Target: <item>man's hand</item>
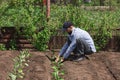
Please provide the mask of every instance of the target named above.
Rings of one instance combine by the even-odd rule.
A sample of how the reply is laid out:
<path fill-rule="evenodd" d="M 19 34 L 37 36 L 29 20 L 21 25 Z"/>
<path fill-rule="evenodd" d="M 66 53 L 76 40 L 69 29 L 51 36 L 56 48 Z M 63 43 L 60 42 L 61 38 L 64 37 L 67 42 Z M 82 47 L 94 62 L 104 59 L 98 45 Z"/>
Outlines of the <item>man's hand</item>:
<path fill-rule="evenodd" d="M 60 57 L 60 56 L 59 54 L 55 61 L 56 63 L 60 61 L 60 62 L 64 62 L 64 58 Z"/>
<path fill-rule="evenodd" d="M 61 63 L 65 61 L 64 60 L 62 57 L 60 61 Z"/>
<path fill-rule="evenodd" d="M 55 61 L 56 62 L 58 62 L 60 58 L 60 56 L 59 54 Z"/>

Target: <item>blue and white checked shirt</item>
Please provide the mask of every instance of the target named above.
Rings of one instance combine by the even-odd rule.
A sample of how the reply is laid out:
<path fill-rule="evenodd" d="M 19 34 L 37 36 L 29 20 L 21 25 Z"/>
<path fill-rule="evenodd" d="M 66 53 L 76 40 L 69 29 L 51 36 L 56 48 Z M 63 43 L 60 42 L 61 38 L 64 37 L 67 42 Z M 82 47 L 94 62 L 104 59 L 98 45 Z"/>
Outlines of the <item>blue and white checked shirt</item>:
<path fill-rule="evenodd" d="M 65 59 L 68 58 L 68 57 L 73 50 L 75 49 L 76 45 L 76 39 L 79 39 L 80 38 L 86 41 L 90 46 L 93 52 L 96 52 L 96 50 L 93 40 L 89 34 L 89 33 L 84 30 L 80 29 L 81 28 L 76 28 L 74 27 L 72 32 L 71 35 L 68 35 L 69 40 L 71 41 L 70 45 L 68 45 L 68 42 L 65 43 L 61 50 L 59 54 L 61 55 L 59 56 L 63 56 Z"/>

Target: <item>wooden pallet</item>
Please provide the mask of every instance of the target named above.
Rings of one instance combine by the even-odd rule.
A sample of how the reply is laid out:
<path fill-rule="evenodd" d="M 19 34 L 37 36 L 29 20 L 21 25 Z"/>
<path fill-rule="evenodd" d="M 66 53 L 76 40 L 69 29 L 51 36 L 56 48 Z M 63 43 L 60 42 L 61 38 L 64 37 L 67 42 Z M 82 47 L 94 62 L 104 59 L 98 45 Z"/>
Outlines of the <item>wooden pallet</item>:
<path fill-rule="evenodd" d="M 0 39 L 0 44 L 4 44 L 8 50 L 9 48 L 10 50 L 11 42 L 10 44 L 11 40 L 15 40 L 14 41 L 16 45 L 16 47 L 18 50 L 27 49 L 35 49 L 33 45 L 31 44 L 30 40 L 27 40 L 23 35 L 19 35 L 16 33 L 16 29 L 13 27 L 5 27 L 1 29 L 2 35 L 2 37 Z"/>

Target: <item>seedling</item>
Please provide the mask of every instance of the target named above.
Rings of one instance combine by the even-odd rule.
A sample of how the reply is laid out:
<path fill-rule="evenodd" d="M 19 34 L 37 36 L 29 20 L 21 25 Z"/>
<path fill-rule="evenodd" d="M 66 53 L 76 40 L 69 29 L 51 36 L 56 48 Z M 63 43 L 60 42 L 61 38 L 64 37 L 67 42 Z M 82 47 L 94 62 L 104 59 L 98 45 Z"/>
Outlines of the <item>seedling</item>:
<path fill-rule="evenodd" d="M 52 74 L 54 79 L 57 80 L 65 80 L 59 76 L 65 75 L 64 74 L 64 72 L 65 71 L 61 70 L 61 66 L 64 65 L 60 62 L 55 63 L 57 62 L 53 62 L 53 67 L 52 68 L 54 72 Z"/>
<path fill-rule="evenodd" d="M 19 56 L 17 56 L 14 60 L 13 58 L 14 63 L 14 67 L 13 71 L 9 74 L 9 80 L 15 80 L 19 78 L 23 78 L 25 74 L 24 75 L 23 69 L 25 66 L 29 66 L 27 63 L 27 58 L 31 57 L 30 56 L 30 54 L 26 49 L 25 51 L 21 51 Z"/>
<path fill-rule="evenodd" d="M 49 60 L 51 61 L 52 65 L 53 73 L 52 74 L 54 79 L 57 80 L 64 80 L 64 79 L 60 77 L 63 75 L 64 75 L 64 71 L 60 69 L 62 68 L 60 67 L 64 64 L 60 62 L 62 61 L 61 60 L 57 62 L 55 62 L 56 56 L 55 57 L 55 52 L 56 51 L 52 50 L 52 54 L 51 57 L 50 57 L 46 55 Z"/>

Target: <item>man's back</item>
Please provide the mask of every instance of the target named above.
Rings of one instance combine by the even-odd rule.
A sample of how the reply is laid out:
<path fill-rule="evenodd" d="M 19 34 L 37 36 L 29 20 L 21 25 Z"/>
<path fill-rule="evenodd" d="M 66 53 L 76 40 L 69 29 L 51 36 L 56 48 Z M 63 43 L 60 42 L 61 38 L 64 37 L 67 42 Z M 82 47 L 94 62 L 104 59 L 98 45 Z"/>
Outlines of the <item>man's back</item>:
<path fill-rule="evenodd" d="M 71 34 L 70 36 L 69 34 L 69 38 L 71 42 L 72 40 L 72 38 L 75 37 L 77 39 L 81 39 L 86 41 L 90 46 L 93 52 L 97 52 L 96 51 L 93 40 L 87 31 L 83 30 L 79 28 L 74 28 Z"/>

